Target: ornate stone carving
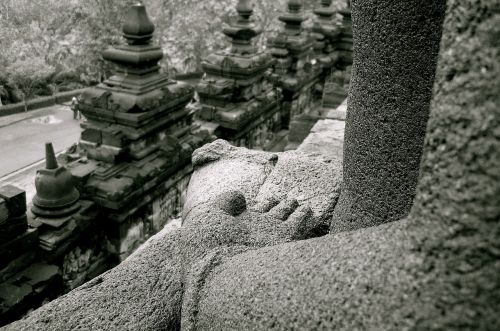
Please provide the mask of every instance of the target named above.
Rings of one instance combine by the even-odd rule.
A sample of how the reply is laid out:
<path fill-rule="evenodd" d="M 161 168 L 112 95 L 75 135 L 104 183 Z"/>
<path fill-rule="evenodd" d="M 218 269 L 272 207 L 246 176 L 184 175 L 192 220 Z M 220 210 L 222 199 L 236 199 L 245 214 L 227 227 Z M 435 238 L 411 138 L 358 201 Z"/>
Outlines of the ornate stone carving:
<path fill-rule="evenodd" d="M 32 210 L 35 215 L 46 217 L 59 217 L 71 214 L 78 210 L 80 206 L 78 202 L 80 195 L 74 185 L 71 173 L 63 166 L 58 166 L 53 147 L 51 143 L 47 143 L 45 147 L 46 151 L 46 168 L 37 171 L 35 183 L 37 193 L 34 198 Z"/>
<path fill-rule="evenodd" d="M 223 32 L 231 39 L 232 47 L 230 52 L 218 52 L 207 57 L 203 62 L 203 68 L 206 74 L 197 87 L 201 105 L 198 118 L 218 136 L 238 144 L 242 141 L 241 137 L 245 135 L 254 127 L 259 125 L 278 111 L 281 98 L 281 92 L 267 82 L 267 72 L 273 64 L 273 60 L 270 54 L 256 51 L 252 44 L 252 39 L 260 33 L 261 29 L 257 27 L 251 16 L 253 11 L 250 1 L 242 0 L 237 4 L 238 18 L 229 25 L 224 26 Z"/>

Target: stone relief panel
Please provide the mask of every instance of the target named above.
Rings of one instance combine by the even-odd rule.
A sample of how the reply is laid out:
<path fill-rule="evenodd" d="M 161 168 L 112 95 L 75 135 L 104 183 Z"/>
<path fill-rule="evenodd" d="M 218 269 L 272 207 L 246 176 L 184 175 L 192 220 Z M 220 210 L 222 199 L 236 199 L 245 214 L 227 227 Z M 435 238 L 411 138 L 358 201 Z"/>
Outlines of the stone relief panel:
<path fill-rule="evenodd" d="M 170 222 L 180 217 L 184 203 L 191 174 L 182 176 L 178 175 L 174 184 L 167 189 L 156 196 L 149 204 L 145 206 L 139 211 L 129 218 L 129 222 L 125 225 L 123 225 L 122 234 L 118 244 L 120 260 L 122 261 L 131 254 L 143 243 L 153 235 L 161 230 Z"/>

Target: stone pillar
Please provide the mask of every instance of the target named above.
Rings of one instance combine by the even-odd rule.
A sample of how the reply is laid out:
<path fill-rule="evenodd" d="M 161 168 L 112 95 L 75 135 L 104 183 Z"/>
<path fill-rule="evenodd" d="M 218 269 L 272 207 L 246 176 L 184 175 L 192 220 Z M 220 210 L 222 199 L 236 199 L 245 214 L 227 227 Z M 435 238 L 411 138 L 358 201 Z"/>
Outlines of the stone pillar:
<path fill-rule="evenodd" d="M 266 76 L 273 63 L 272 55 L 257 51 L 252 43 L 253 38 L 260 34 L 261 30 L 255 23 L 252 17 L 253 8 L 249 1 L 240 0 L 236 8 L 239 17 L 224 28 L 223 33 L 231 39 L 232 46 L 230 51 L 218 52 L 207 57 L 202 64 L 204 70 L 206 74 L 197 87 L 197 91 L 200 97 L 201 109 L 197 114 L 202 126 L 219 138 L 225 139 L 237 146 L 267 150 L 275 148 L 284 137 L 280 131 L 282 124 L 280 112 L 281 94 L 279 90 L 272 85 Z"/>
<path fill-rule="evenodd" d="M 38 234 L 36 230 L 28 229 L 28 225 L 26 213 L 26 199 L 25 192 L 13 186 L 9 185 L 0 188 L 0 282 L 2 282 L 11 276 L 16 272 L 14 262 L 20 256 L 31 251 L 36 247 L 36 243 L 38 238 Z M 28 254 L 32 256 L 26 256 L 24 260 L 33 261 L 33 254 Z M 5 269 L 9 268 L 11 272 Z"/>
<path fill-rule="evenodd" d="M 416 0 L 402 2 L 366 0 L 352 2 L 354 31 L 354 65 L 349 96 L 344 149 L 344 179 L 342 193 L 335 211 L 331 227 L 332 232 L 352 229 L 401 219 L 409 213 L 415 193 L 424 138 L 428 116 L 440 39 L 444 1 Z"/>

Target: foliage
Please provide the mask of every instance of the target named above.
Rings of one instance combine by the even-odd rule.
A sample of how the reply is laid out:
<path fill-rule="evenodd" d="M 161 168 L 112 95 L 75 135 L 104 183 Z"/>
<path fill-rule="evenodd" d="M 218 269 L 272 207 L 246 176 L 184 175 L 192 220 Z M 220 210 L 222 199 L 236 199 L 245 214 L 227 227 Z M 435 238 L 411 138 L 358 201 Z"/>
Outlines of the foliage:
<path fill-rule="evenodd" d="M 49 65 L 40 57 L 36 57 L 32 58 L 22 58 L 17 60 L 6 68 L 11 73 L 9 78 L 12 84 L 16 84 L 20 90 L 20 95 L 24 102 L 26 108 L 26 101 L 27 97 L 33 95 L 36 88 L 41 89 L 47 86 L 50 90 L 54 88 L 50 85 L 44 85 L 54 73 L 55 68 Z"/>
<path fill-rule="evenodd" d="M 46 0 L 42 1 L 20 0 L 0 0 L 0 98 L 5 103 L 20 101 L 22 93 L 28 98 L 54 92 L 91 85 L 102 81 L 111 73 L 111 67 L 102 59 L 101 52 L 108 47 L 122 42 L 120 29 L 126 7 L 137 0 Z M 161 64 L 164 69 L 172 74 L 196 71 L 200 71 L 202 59 L 212 52 L 229 47 L 228 39 L 222 34 L 222 25 L 236 15 L 235 8 L 237 0 L 143 0 L 156 27 L 155 42 L 163 46 L 165 57 Z M 277 18 L 280 12 L 286 9 L 286 0 L 254 0 L 255 8 L 255 18 L 265 31 L 256 41 L 258 47 L 264 47 L 269 36 L 277 31 L 281 25 Z M 305 9 L 309 17 L 313 17 L 310 10 L 319 0 L 305 0 Z"/>

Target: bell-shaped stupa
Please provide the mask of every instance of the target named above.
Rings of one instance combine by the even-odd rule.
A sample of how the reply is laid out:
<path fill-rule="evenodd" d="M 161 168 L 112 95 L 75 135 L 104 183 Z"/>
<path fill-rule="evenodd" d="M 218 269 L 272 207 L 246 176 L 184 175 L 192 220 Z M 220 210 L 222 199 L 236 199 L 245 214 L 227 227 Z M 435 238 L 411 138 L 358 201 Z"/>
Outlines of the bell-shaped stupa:
<path fill-rule="evenodd" d="M 32 212 L 37 216 L 48 217 L 61 217 L 72 213 L 80 208 L 78 201 L 80 196 L 79 192 L 76 190 L 71 173 L 63 166 L 59 166 L 57 162 L 52 143 L 46 143 L 45 147 L 46 157 L 46 165 L 45 169 L 38 170 L 35 181 L 36 190 L 36 194 L 33 200 Z"/>

